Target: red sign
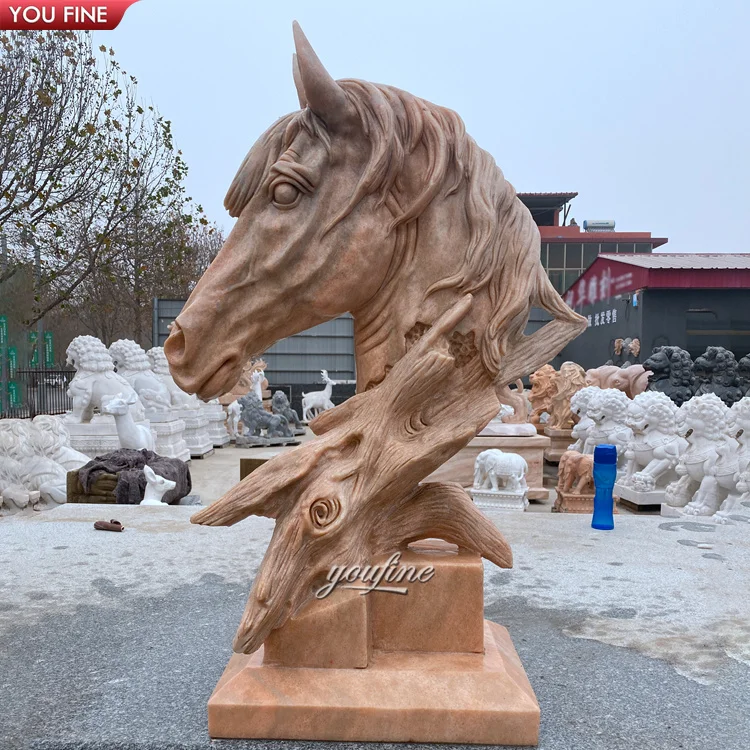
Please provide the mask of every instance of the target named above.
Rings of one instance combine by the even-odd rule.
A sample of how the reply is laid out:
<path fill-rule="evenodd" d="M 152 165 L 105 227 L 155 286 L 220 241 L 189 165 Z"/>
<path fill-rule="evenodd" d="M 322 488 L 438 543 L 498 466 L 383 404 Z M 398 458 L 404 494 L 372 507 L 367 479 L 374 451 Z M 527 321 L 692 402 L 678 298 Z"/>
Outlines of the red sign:
<path fill-rule="evenodd" d="M 5 30 L 111 30 L 117 27 L 128 8 L 139 0 L 50 0 L 35 2 L 28 0 L 0 0 L 0 29 Z"/>

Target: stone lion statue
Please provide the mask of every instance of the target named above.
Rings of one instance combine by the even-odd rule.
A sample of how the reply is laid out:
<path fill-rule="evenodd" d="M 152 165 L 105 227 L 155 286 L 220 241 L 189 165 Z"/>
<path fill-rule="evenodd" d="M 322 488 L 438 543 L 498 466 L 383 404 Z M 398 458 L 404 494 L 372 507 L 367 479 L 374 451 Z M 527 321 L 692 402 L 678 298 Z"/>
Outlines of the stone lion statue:
<path fill-rule="evenodd" d="M 68 364 L 78 370 L 68 386 L 67 396 L 72 399 L 72 410 L 65 416 L 65 421 L 72 423 L 90 423 L 95 411 L 101 412 L 102 402 L 121 393 L 128 397 L 132 394 L 137 395 L 130 383 L 120 375 L 114 372 L 114 364 L 105 345 L 96 337 L 85 335 L 72 340 L 66 352 Z M 138 399 L 130 409 L 135 421 L 144 420 L 144 408 Z"/>
<path fill-rule="evenodd" d="M 252 391 L 238 400 L 241 410 L 241 419 L 246 428 L 245 434 L 254 437 L 260 437 L 263 429 L 266 433 L 265 437 L 271 438 L 278 437 L 289 438 L 293 435 L 286 418 L 281 415 L 268 413 L 263 407 L 262 401 Z"/>
<path fill-rule="evenodd" d="M 680 457 L 688 447 L 687 440 L 678 434 L 678 406 L 662 392 L 653 391 L 639 394 L 630 403 L 627 408 L 626 422 L 633 432 L 633 436 L 626 446 L 624 472 L 618 482 L 639 492 L 648 492 L 664 489 L 669 482 L 677 478 L 674 470 Z"/>
<path fill-rule="evenodd" d="M 694 395 L 693 385 L 694 381 L 692 360 L 688 352 L 676 346 L 661 346 L 654 348 L 649 358 L 643 363 L 643 367 L 649 372 L 647 390 L 665 393 L 670 398 L 680 407 Z"/>
<path fill-rule="evenodd" d="M 743 393 L 746 395 L 750 394 L 750 355 L 746 355 L 738 361 L 738 371 L 737 371 L 739 382 L 739 386 Z"/>
<path fill-rule="evenodd" d="M 37 415 L 32 421 L 29 436 L 32 448 L 36 454 L 50 459 L 61 465 L 67 471 L 75 470 L 80 468 L 90 461 L 90 457 L 70 447 L 70 435 L 62 420 L 56 416 L 46 415 Z"/>
<path fill-rule="evenodd" d="M 146 352 L 152 371 L 166 387 L 169 393 L 172 406 L 178 408 L 196 408 L 201 404 L 196 396 L 187 393 L 179 388 L 172 377 L 167 359 L 162 347 L 157 346 L 150 349 Z"/>
<path fill-rule="evenodd" d="M 141 346 L 134 341 L 125 339 L 120 339 L 109 346 L 109 355 L 117 368 L 117 372 L 128 381 L 137 393 L 146 410 L 151 413 L 169 411 L 172 405 L 170 393 L 167 387 L 163 382 L 151 369 L 151 361 Z"/>
<path fill-rule="evenodd" d="M 709 346 L 702 356 L 696 358 L 693 364 L 695 395 L 703 395 L 709 393 L 715 393 L 729 407 L 742 398 L 744 394 L 741 388 L 738 370 L 738 364 L 733 353 L 723 347 Z"/>
<path fill-rule="evenodd" d="M 554 382 L 555 391 L 551 398 L 549 411 L 550 417 L 548 425 L 551 429 L 570 429 L 576 420 L 570 409 L 570 400 L 573 394 L 585 387 L 585 372 L 581 366 L 573 362 L 568 361 L 563 363 L 556 374 Z"/>
<path fill-rule="evenodd" d="M 666 486 L 664 499 L 669 506 L 684 508 L 686 515 L 712 515 L 720 508 L 721 494 L 713 476 L 713 469 L 719 462 L 722 454 L 732 447 L 726 428 L 729 410 L 716 394 L 710 393 L 692 398 L 680 407 L 678 415 L 678 433 L 687 439 L 688 445 L 674 468 L 679 478 Z"/>
<path fill-rule="evenodd" d="M 540 424 L 542 414 L 549 411 L 551 399 L 555 391 L 555 379 L 557 374 L 554 368 L 550 364 L 546 364 L 528 376 L 532 387 L 529 396 L 532 412 L 529 420 L 533 424 Z"/>
<path fill-rule="evenodd" d="M 283 391 L 278 390 L 273 393 L 272 400 L 272 413 L 280 415 L 284 417 L 291 426 L 293 424 L 296 429 L 305 429 L 296 411 L 292 408 L 286 395 Z"/>
<path fill-rule="evenodd" d="M 575 438 L 575 442 L 569 446 L 568 450 L 582 452 L 589 432 L 594 425 L 593 421 L 588 416 L 587 411 L 591 400 L 601 389 L 597 386 L 587 386 L 576 392 L 571 398 L 570 403 L 572 413 L 578 418 L 578 422 L 572 427 L 572 437 Z"/>
<path fill-rule="evenodd" d="M 586 411 L 587 417 L 592 420 L 592 425 L 588 431 L 583 450 L 583 454 L 593 454 L 596 445 L 607 444 L 615 445 L 618 450 L 618 463 L 622 462 L 625 447 L 632 437 L 632 430 L 625 424 L 630 400 L 621 390 L 611 389 L 600 389 L 591 396 Z"/>

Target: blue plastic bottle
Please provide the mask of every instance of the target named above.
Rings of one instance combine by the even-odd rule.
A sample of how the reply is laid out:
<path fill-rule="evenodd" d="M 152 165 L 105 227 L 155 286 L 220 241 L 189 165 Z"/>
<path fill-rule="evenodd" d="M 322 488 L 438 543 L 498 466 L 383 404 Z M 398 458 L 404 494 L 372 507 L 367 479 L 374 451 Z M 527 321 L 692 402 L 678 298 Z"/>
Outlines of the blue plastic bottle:
<path fill-rule="evenodd" d="M 613 445 L 604 444 L 595 446 L 593 475 L 595 488 L 594 509 L 592 520 L 592 528 L 603 530 L 610 530 L 614 528 L 613 505 L 613 488 L 615 483 L 617 470 L 617 448 Z"/>

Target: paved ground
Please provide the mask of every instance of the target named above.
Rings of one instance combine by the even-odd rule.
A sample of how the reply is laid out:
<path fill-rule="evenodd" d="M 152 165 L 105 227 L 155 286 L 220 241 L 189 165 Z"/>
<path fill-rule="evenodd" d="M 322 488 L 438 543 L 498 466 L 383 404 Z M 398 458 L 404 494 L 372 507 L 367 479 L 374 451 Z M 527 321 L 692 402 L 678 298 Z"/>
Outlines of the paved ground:
<path fill-rule="evenodd" d="M 45 514 L 0 519 L 0 748 L 175 750 L 179 748 L 300 748 L 307 743 L 213 742 L 206 737 L 205 704 L 229 657 L 231 640 L 273 526 L 269 519 L 253 518 L 230 528 L 205 528 L 189 524 L 192 508 L 65 506 Z M 750 746 L 750 508 L 745 508 L 732 526 L 678 522 L 657 517 L 619 516 L 614 532 L 593 532 L 586 517 L 537 513 L 492 515 L 515 549 L 515 569 L 505 572 L 486 564 L 485 616 L 508 626 L 542 708 L 541 749 L 546 750 L 704 749 L 743 750 Z M 94 532 L 92 521 L 115 516 L 127 526 L 123 534 Z M 230 448 L 215 454 L 228 462 L 212 476 L 195 476 L 208 487 L 229 472 Z"/>

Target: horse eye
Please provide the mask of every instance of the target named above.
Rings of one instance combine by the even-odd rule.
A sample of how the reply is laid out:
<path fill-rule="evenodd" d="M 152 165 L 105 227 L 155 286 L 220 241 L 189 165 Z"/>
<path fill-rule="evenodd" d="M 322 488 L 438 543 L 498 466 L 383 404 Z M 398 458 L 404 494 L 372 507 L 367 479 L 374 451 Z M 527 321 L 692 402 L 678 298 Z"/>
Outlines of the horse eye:
<path fill-rule="evenodd" d="M 287 182 L 280 182 L 273 188 L 273 202 L 281 206 L 290 206 L 294 204 L 300 194 L 299 189 L 292 184 Z"/>

